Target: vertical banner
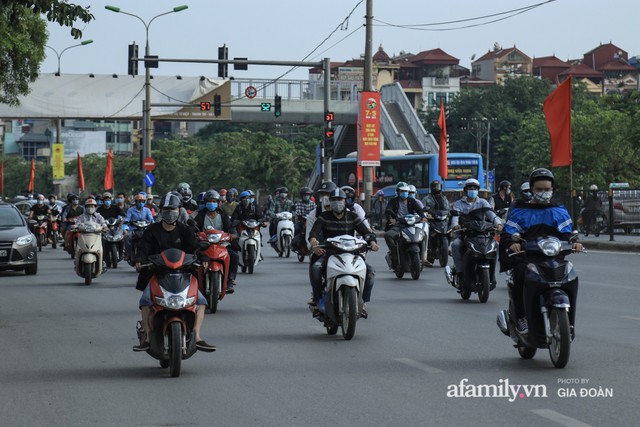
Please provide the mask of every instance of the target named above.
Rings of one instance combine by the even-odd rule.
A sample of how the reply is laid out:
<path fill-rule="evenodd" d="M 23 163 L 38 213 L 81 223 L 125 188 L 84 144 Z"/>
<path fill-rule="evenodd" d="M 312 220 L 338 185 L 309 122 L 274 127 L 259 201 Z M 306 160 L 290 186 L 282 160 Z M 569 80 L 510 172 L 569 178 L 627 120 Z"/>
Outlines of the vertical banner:
<path fill-rule="evenodd" d="M 547 123 L 551 141 L 551 161 L 553 167 L 568 166 L 572 164 L 572 144 L 571 121 L 571 102 L 572 80 L 570 75 L 566 80 L 555 89 L 545 100 L 543 108 L 544 113 Z"/>
<path fill-rule="evenodd" d="M 446 121 L 444 105 L 443 100 L 441 100 L 440 105 L 440 113 L 438 121 L 438 125 L 440 129 L 439 142 L 439 159 L 438 174 L 443 180 L 443 188 L 445 188 L 444 181 L 448 176 L 447 149 L 447 136 Z"/>
<path fill-rule="evenodd" d="M 34 186 L 35 176 L 35 160 L 33 157 L 31 161 L 30 176 L 28 190 L 30 193 L 34 191 L 35 185 Z"/>
<path fill-rule="evenodd" d="M 65 175 L 64 168 L 64 144 L 53 144 L 52 160 L 53 174 L 53 180 L 60 180 L 64 179 Z"/>
<path fill-rule="evenodd" d="M 380 166 L 380 94 L 377 92 L 361 92 L 359 114 L 360 133 L 358 140 L 358 165 L 363 166 Z"/>
<path fill-rule="evenodd" d="M 81 192 L 85 189 L 85 183 L 82 165 L 82 162 L 81 157 L 79 151 L 77 154 L 77 160 L 78 180 L 78 187 Z"/>
<path fill-rule="evenodd" d="M 104 181 L 104 190 L 106 191 L 115 189 L 114 188 L 113 165 L 113 154 L 112 149 L 109 149 L 107 157 L 107 161 L 106 165 Z"/>

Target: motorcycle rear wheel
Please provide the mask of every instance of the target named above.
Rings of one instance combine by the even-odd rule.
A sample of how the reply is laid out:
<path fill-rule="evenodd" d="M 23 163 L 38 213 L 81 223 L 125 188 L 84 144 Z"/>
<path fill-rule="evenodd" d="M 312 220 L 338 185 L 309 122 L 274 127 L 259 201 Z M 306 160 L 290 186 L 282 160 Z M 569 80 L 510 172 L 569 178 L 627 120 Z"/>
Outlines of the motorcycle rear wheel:
<path fill-rule="evenodd" d="M 565 309 L 553 307 L 549 313 L 549 319 L 551 331 L 551 342 L 549 346 L 549 351 L 552 363 L 557 368 L 564 368 L 568 362 L 570 353 L 571 339 L 568 314 Z"/>
<path fill-rule="evenodd" d="M 169 365 L 170 375 L 173 377 L 180 377 L 182 354 L 182 329 L 180 323 L 174 322 L 170 324 L 169 335 Z"/>
<path fill-rule="evenodd" d="M 488 269 L 482 269 L 481 276 L 481 281 L 482 285 L 478 293 L 478 298 L 481 303 L 485 303 L 489 300 L 490 286 L 490 277 Z"/>
<path fill-rule="evenodd" d="M 52 249 L 56 249 L 57 247 L 57 238 L 54 232 L 52 235 Z"/>
<path fill-rule="evenodd" d="M 109 252 L 110 252 L 111 263 L 111 267 L 115 269 L 117 268 L 118 264 L 119 255 L 118 253 L 118 249 L 116 245 L 111 245 Z"/>
<path fill-rule="evenodd" d="M 342 326 L 341 324 L 343 338 L 346 340 L 351 340 L 355 333 L 357 317 L 357 295 L 355 287 L 343 287 L 342 291 L 342 300 L 345 304 L 342 308 Z"/>

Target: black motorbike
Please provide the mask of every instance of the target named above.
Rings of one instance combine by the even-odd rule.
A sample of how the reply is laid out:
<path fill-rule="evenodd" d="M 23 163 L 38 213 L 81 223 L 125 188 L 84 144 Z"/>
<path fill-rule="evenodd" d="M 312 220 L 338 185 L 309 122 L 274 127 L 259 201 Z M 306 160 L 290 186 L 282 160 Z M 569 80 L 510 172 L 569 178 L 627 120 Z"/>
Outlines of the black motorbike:
<path fill-rule="evenodd" d="M 398 224 L 402 225 L 402 227 L 396 248 L 395 259 L 399 261 L 398 265 L 393 264 L 390 251 L 387 253 L 385 258 L 391 270 L 393 270 L 397 278 L 402 278 L 406 272 L 409 272 L 413 280 L 418 280 L 420 276 L 423 266 L 422 260 L 426 247 L 428 236 L 428 224 L 421 221 L 420 215 L 408 214 L 398 220 Z"/>
<path fill-rule="evenodd" d="M 516 329 L 517 320 L 513 303 L 513 277 L 508 278 L 509 300 L 509 309 L 500 311 L 497 318 L 497 325 L 504 334 L 511 337 L 521 357 L 525 359 L 533 358 L 538 348 L 548 348 L 553 365 L 557 368 L 565 368 L 569 358 L 571 343 L 575 336 L 573 327 L 578 287 L 578 277 L 572 262 L 565 260 L 565 256 L 573 252 L 572 242 L 562 242 L 558 238 L 546 236 L 528 242 L 522 241 L 523 252 L 511 256 L 525 257 L 522 261 L 527 263 L 524 286 L 524 300 L 528 331 L 525 335 Z M 512 236 L 516 241 L 520 240 L 520 235 L 516 233 Z M 578 236 L 576 231 L 572 240 Z"/>
<path fill-rule="evenodd" d="M 433 264 L 437 258 L 441 267 L 444 267 L 448 265 L 450 234 L 449 219 L 449 211 L 445 210 L 439 210 L 434 212 L 429 220 L 429 232 L 428 251 L 427 260 Z"/>
<path fill-rule="evenodd" d="M 107 233 L 103 234 L 103 256 L 107 266 L 116 269 L 120 259 L 120 255 L 123 251 L 124 240 L 124 236 L 122 228 L 120 224 L 120 220 L 113 217 L 105 219 L 108 229 Z"/>
<path fill-rule="evenodd" d="M 129 229 L 129 234 L 127 238 L 130 239 L 130 247 L 131 253 L 128 254 L 128 264 L 131 266 L 135 266 L 136 255 L 138 243 L 140 240 L 145 230 L 151 223 L 147 221 L 141 220 L 130 222 L 129 221 L 129 225 L 135 226 L 135 229 Z"/>
<path fill-rule="evenodd" d="M 462 281 L 448 265 L 445 269 L 445 275 L 448 282 L 458 290 L 462 299 L 467 300 L 472 293 L 477 293 L 480 302 L 487 303 L 490 293 L 495 287 L 495 269 L 498 250 L 498 244 L 495 238 L 495 227 L 485 220 L 486 212 L 492 208 L 485 207 L 471 211 L 465 215 L 460 215 L 460 223 L 463 227 L 458 230 L 463 236 L 463 262 Z M 458 213 L 452 210 L 452 214 Z"/>

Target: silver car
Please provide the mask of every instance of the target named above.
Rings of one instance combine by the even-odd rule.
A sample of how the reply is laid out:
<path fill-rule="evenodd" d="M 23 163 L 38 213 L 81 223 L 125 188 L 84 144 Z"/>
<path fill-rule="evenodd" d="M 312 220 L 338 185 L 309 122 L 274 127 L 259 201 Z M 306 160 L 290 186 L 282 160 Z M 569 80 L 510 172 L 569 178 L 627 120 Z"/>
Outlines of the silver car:
<path fill-rule="evenodd" d="M 613 190 L 613 224 L 614 228 L 622 228 L 628 235 L 636 228 L 640 228 L 640 190 Z M 609 221 L 609 207 L 608 198 L 604 198 L 602 208 L 604 213 Z"/>
<path fill-rule="evenodd" d="M 24 271 L 28 275 L 35 275 L 37 272 L 37 246 L 35 237 L 30 231 L 26 220 L 19 210 L 12 204 L 0 202 L 0 270 L 7 270 Z"/>

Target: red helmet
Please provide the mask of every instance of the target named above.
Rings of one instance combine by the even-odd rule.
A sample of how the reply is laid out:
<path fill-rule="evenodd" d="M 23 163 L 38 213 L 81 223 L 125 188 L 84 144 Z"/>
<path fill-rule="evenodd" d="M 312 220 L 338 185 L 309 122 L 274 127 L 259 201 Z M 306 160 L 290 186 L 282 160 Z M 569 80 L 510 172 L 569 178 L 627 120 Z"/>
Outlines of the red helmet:
<path fill-rule="evenodd" d="M 221 196 L 225 196 L 227 194 L 227 190 L 223 188 L 224 189 L 221 189 L 220 188 L 219 193 Z"/>

